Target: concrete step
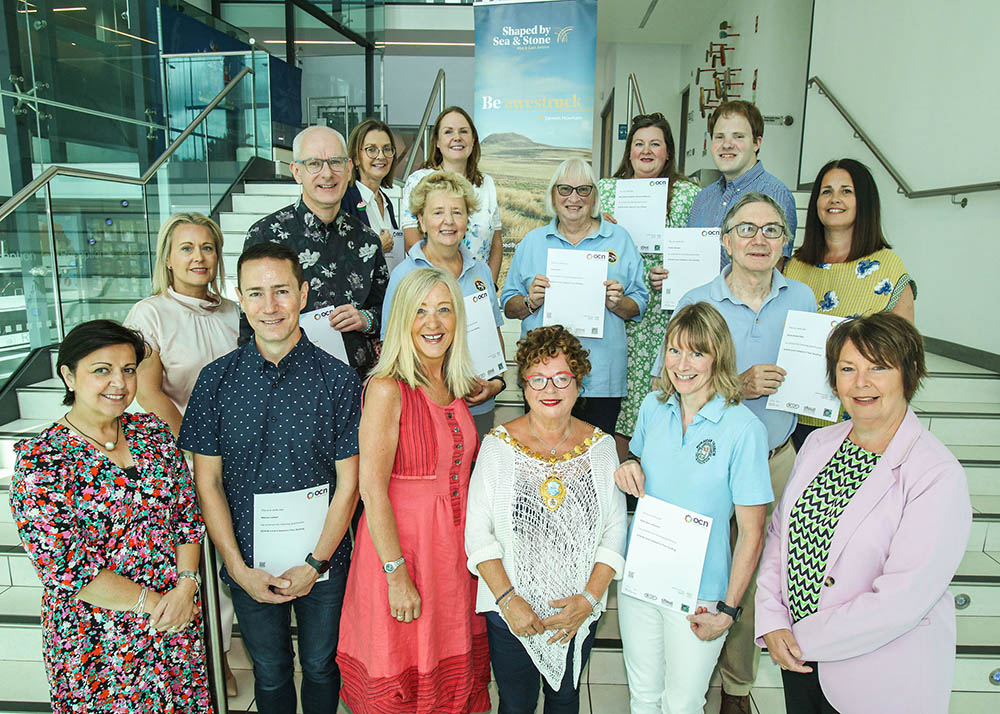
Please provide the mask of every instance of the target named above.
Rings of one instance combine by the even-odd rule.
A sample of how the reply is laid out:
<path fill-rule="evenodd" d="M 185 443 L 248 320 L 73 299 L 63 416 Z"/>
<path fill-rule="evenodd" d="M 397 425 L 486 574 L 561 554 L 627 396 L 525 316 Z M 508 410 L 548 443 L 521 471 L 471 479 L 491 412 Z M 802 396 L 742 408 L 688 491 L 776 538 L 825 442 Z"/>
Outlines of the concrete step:
<path fill-rule="evenodd" d="M 935 371 L 930 373 L 915 398 L 916 403 L 945 403 L 949 402 L 968 403 L 989 403 L 995 405 L 1000 404 L 1000 375 L 989 373 L 976 373 Z"/>
<path fill-rule="evenodd" d="M 220 214 L 220 227 L 224 233 L 229 233 L 240 232 L 245 234 L 248 229 L 258 220 L 269 213 L 269 211 L 258 213 L 236 213 L 228 212 Z"/>
<path fill-rule="evenodd" d="M 264 215 L 274 212 L 293 204 L 296 197 L 287 194 L 269 195 L 257 193 L 251 194 L 233 194 L 232 198 L 233 204 L 233 213 L 257 213 Z"/>
<path fill-rule="evenodd" d="M 246 236 L 246 232 L 232 232 L 223 234 L 223 255 L 233 255 L 238 256 L 242 253 Z"/>
<path fill-rule="evenodd" d="M 301 188 L 299 184 L 293 181 L 271 182 L 258 182 L 254 181 L 245 183 L 243 188 L 244 194 L 252 194 L 268 196 L 286 196 L 295 197 L 301 194 Z"/>

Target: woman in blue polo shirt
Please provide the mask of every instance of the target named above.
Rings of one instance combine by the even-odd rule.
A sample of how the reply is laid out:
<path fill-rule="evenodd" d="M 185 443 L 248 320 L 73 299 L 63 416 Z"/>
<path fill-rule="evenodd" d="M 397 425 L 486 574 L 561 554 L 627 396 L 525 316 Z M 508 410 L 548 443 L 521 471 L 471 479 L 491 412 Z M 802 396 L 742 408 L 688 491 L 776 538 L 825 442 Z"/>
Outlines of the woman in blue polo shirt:
<path fill-rule="evenodd" d="M 610 434 L 614 434 L 623 396 L 627 393 L 626 376 L 627 355 L 625 321 L 641 319 L 650 297 L 644 281 L 644 263 L 627 230 L 600 217 L 597 192 L 597 178 L 590 164 L 578 158 L 564 160 L 556 169 L 550 181 L 545 202 L 547 213 L 554 218 L 548 225 L 530 231 L 516 247 L 499 299 L 508 317 L 522 320 L 522 339 L 530 330 L 543 325 L 545 294 L 550 282 L 545 274 L 549 249 L 576 250 L 590 252 L 608 252 L 607 279 L 604 283 L 605 297 L 603 338 L 578 336 L 595 368 L 582 382 L 582 399 L 578 402 L 574 416 Z"/>
<path fill-rule="evenodd" d="M 419 227 L 424 239 L 412 246 L 407 256 L 392 272 L 383 303 L 382 336 L 384 340 L 393 295 L 400 280 L 416 268 L 433 266 L 446 271 L 455 276 L 464 298 L 485 291 L 493 313 L 502 352 L 504 342 L 498 330 L 503 322 L 489 266 L 474 256 L 463 244 L 469 217 L 478 210 L 479 200 L 471 183 L 457 172 L 440 170 L 425 175 L 409 193 L 409 204 L 406 208 L 418 219 Z M 466 402 L 473 416 L 480 439 L 493 427 L 494 399 L 506 386 L 502 373 L 488 380 L 476 378 L 477 392 L 466 396 Z"/>
<path fill-rule="evenodd" d="M 722 315 L 708 303 L 698 302 L 679 309 L 668 324 L 665 336 L 666 356 L 662 374 L 663 391 L 649 394 L 641 405 L 630 449 L 633 456 L 618 469 L 615 477 L 620 489 L 637 497 L 650 496 L 713 518 L 695 613 L 687 615 L 625 595 L 619 596 L 619 618 L 633 714 L 702 714 L 710 678 L 730 627 L 741 615 L 739 603 L 757 565 L 763 546 L 766 504 L 773 500 L 768 466 L 767 429 L 741 401 L 734 344 Z M 735 509 L 738 533 L 735 549 L 731 554 L 729 524 Z"/>

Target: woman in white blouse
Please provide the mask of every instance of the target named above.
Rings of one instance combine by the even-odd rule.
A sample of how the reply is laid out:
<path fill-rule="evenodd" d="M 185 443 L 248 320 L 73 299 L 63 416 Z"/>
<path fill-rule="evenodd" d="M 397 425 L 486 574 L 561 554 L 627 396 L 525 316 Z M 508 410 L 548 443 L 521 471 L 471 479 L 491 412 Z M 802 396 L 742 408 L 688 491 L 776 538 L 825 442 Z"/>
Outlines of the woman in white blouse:
<path fill-rule="evenodd" d="M 423 166 L 408 177 L 403 189 L 400 213 L 400 226 L 403 230 L 406 252 L 422 238 L 417 217 L 409 211 L 410 193 L 424 176 L 436 170 L 450 170 L 462 175 L 473 184 L 479 206 L 478 210 L 470 215 L 463 243 L 473 256 L 489 266 L 496 284 L 502 259 L 501 219 L 495 183 L 489 175 L 480 171 L 478 166 L 481 150 L 478 134 L 470 116 L 463 108 L 453 106 L 445 109 L 439 115 L 432 129 L 433 153 Z"/>
<path fill-rule="evenodd" d="M 223 238 L 220 228 L 214 221 L 199 213 L 178 213 L 170 216 L 161 226 L 157 241 L 157 256 L 152 278 L 152 295 L 133 305 L 123 324 L 141 332 L 150 350 L 137 369 L 137 400 L 144 411 L 153 413 L 167 424 L 176 439 L 183 415 L 200 371 L 207 364 L 237 347 L 239 313 L 237 303 L 221 297 L 224 274 L 221 258 Z M 231 601 L 224 589 L 219 591 L 224 651 L 228 653 L 230 647 L 233 612 Z M 225 666 L 228 695 L 235 696 L 237 692 L 236 680 L 226 659 Z"/>
<path fill-rule="evenodd" d="M 391 200 L 384 189 L 392 188 L 396 159 L 395 140 L 389 125 L 377 119 L 369 118 L 357 125 L 350 135 L 347 146 L 348 154 L 353 164 L 353 179 L 341 202 L 341 208 L 347 213 L 356 217 L 379 235 L 385 259 L 390 273 L 404 258 L 403 246 L 395 244 L 394 232 L 398 227 Z"/>
<path fill-rule="evenodd" d="M 611 580 L 620 577 L 624 564 L 626 517 L 624 494 L 616 488 L 613 476 L 618 463 L 613 437 L 571 416 L 583 378 L 592 367 L 578 339 L 559 325 L 533 329 L 518 343 L 517 364 L 529 412 L 489 433 L 483 441 L 470 485 L 465 535 L 469 569 L 480 576 L 476 611 L 486 613 L 491 660 L 500 698 L 500 711 L 529 714 L 535 711 L 541 674 L 547 714 L 573 714 L 579 711 L 579 677 L 589 655 Z"/>

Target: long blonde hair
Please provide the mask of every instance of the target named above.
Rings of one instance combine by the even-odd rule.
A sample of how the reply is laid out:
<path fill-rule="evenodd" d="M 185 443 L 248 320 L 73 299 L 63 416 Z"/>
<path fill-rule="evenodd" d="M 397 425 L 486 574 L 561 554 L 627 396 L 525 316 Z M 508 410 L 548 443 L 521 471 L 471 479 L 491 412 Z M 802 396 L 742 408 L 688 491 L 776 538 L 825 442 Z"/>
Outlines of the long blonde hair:
<path fill-rule="evenodd" d="M 220 228 L 213 220 L 200 213 L 174 213 L 163 222 L 158 233 L 156 262 L 152 273 L 152 295 L 165 294 L 168 287 L 172 287 L 172 271 L 166 266 L 172 246 L 172 235 L 177 226 L 187 224 L 202 226 L 210 232 L 217 254 L 216 274 L 208 289 L 218 297 L 222 296 L 221 286 L 224 282 L 223 247 L 223 236 Z"/>
<path fill-rule="evenodd" d="M 419 308 L 430 292 L 437 285 L 443 283 L 449 290 L 454 307 L 455 321 L 455 335 L 445 358 L 443 371 L 445 384 L 453 396 L 460 397 L 470 393 L 474 385 L 474 372 L 466 338 L 466 322 L 464 302 L 460 287 L 452 275 L 436 267 L 424 267 L 412 271 L 403 277 L 398 284 L 392 299 L 380 359 L 370 374 L 374 378 L 389 378 L 401 380 L 414 389 L 429 383 L 421 368 L 411 334 L 411 330 Z"/>
<path fill-rule="evenodd" d="M 729 405 L 740 404 L 741 392 L 738 373 L 735 348 L 728 325 L 718 310 L 707 302 L 699 302 L 683 307 L 674 314 L 667 326 L 663 344 L 665 349 L 672 343 L 686 343 L 688 348 L 710 355 L 714 358 L 712 369 L 711 386 L 715 393 L 721 394 Z M 663 403 L 675 392 L 664 358 L 664 365 L 661 371 L 662 392 L 658 397 Z"/>

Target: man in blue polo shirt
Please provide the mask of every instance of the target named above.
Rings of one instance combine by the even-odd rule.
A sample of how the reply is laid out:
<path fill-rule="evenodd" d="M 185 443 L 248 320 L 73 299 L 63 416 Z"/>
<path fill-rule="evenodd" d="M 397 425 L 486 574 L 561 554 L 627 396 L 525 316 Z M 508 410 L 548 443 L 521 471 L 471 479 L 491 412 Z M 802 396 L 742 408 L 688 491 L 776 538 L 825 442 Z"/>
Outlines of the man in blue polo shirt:
<path fill-rule="evenodd" d="M 209 534 L 224 562 L 221 578 L 230 585 L 244 644 L 254 664 L 256 706 L 261 713 L 292 714 L 297 710 L 289 610 L 295 609 L 302 676 L 301 695 L 304 714 L 333 714 L 338 707 L 340 675 L 335 658 L 351 545 L 345 535 L 358 499 L 358 429 L 360 414 L 360 383 L 355 371 L 311 343 L 299 327 L 299 312 L 306 304 L 308 290 L 296 255 L 286 246 L 266 241 L 248 247 L 240 257 L 237 267 L 240 304 L 254 333 L 254 339 L 205 367 L 199 376 L 181 427 L 179 445 L 193 452 L 196 487 Z M 304 526 L 320 532 L 318 539 L 290 557 L 294 564 L 276 574 L 255 556 L 255 542 L 263 531 L 255 521 L 255 502 L 274 504 L 273 494 L 285 494 L 285 499 L 305 499 L 326 498 L 329 507 Z"/>
<path fill-rule="evenodd" d="M 717 308 L 728 324 L 735 345 L 744 403 L 763 423 L 767 430 L 770 474 L 775 503 L 780 498 L 794 462 L 794 451 L 790 438 L 798 420 L 795 414 L 766 409 L 768 396 L 774 393 L 784 379 L 785 370 L 775 365 L 788 310 L 816 312 L 816 301 L 811 289 L 803 283 L 785 278 L 776 268 L 784 245 L 791 242 L 791 230 L 781 205 L 768 195 L 751 191 L 743 195 L 734 203 L 722 221 L 722 245 L 732 261 L 715 280 L 688 292 L 678 302 L 677 309 L 703 300 Z M 753 578 L 740 604 L 744 609 L 743 617 L 731 628 L 719 662 L 723 686 L 723 702 L 720 714 L 750 714 L 749 693 L 755 679 L 759 652 L 753 641 L 753 606 L 757 580 Z M 662 348 L 661 355 L 652 371 L 654 378 L 662 372 Z"/>

